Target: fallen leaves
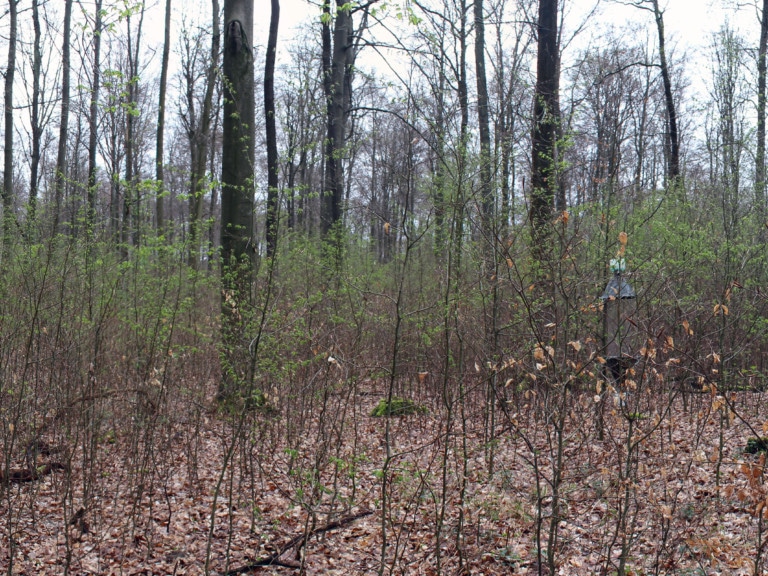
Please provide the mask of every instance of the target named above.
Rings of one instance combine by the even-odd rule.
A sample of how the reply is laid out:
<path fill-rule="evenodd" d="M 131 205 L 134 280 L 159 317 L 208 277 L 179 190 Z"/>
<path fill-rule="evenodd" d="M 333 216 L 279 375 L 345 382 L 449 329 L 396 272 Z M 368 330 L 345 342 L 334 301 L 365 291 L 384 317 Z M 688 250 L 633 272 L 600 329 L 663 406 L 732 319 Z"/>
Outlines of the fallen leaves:
<path fill-rule="evenodd" d="M 130 450 L 131 439 L 119 436 L 115 443 L 105 443 L 95 463 L 96 477 L 85 476 L 81 467 L 14 488 L 0 504 L 0 516 L 14 509 L 15 573 L 60 573 L 68 553 L 72 573 L 115 574 L 199 574 L 208 569 L 217 575 L 284 551 L 279 560 L 287 566 L 303 565 L 308 574 L 376 574 L 380 568 L 383 520 L 391 545 L 384 560 L 402 574 L 437 573 L 436 552 L 439 545 L 441 573 L 457 573 L 460 561 L 471 574 L 537 574 L 535 541 L 537 513 L 546 524 L 553 515 L 551 490 L 537 498 L 533 454 L 539 458 L 540 485 L 549 491 L 552 425 L 535 418 L 531 407 L 544 400 L 540 389 L 511 389 L 510 420 L 500 419 L 491 443 L 486 442 L 482 412 L 468 413 L 464 438 L 456 429 L 445 435 L 445 412 L 389 421 L 392 457 L 387 473 L 381 471 L 387 458 L 382 423 L 362 416 L 324 445 L 322 422 L 317 412 L 302 419 L 302 432 L 289 442 L 284 432 L 288 423 L 284 414 L 260 417 L 248 422 L 254 431 L 234 452 L 221 475 L 234 430 L 223 417 L 214 414 L 196 421 L 177 420 L 146 449 L 153 458 L 141 463 Z M 744 458 L 741 445 L 746 427 L 736 419 L 721 434 L 720 419 L 710 415 L 726 407 L 725 396 L 714 393 L 694 396 L 695 408 L 684 409 L 678 401 L 666 416 L 661 406 L 630 424 L 648 436 L 637 444 L 637 476 L 628 479 L 624 474 L 626 436 L 630 426 L 619 407 L 605 410 L 606 441 L 595 441 L 592 417 L 603 386 L 576 394 L 566 422 L 557 561 L 563 574 L 596 574 L 616 559 L 617 548 L 611 544 L 627 489 L 633 494 L 631 548 L 634 573 L 652 573 L 654 558 L 659 558 L 660 573 L 681 572 L 703 564 L 726 574 L 744 573 L 757 540 L 755 515 L 768 515 L 768 493 L 763 476 L 764 460 Z M 377 395 L 365 393 L 333 397 L 351 413 L 367 414 Z M 541 345 L 532 352 L 544 369 L 554 352 Z M 333 525 L 365 507 L 373 512 L 344 525 Z M 284 545 L 308 533 L 298 556 Z M 494 446 L 494 475 L 488 474 L 488 447 Z M 727 400 L 742 404 L 758 397 L 742 395 Z M 417 375 L 423 389 L 431 383 L 425 372 Z M 82 499 L 85 482 L 91 491 L 89 506 Z M 382 485 L 387 493 L 386 516 L 382 516 Z M 65 497 L 71 525 L 67 527 L 62 502 Z M 758 420 L 750 425 L 768 429 L 768 421 Z M 7 522 L 2 523 L 2 538 L 8 542 Z M 715 468 L 722 465 L 719 493 Z M 573 352 L 580 352 L 579 342 L 568 343 Z M 626 390 L 628 401 L 641 392 Z M 438 520 L 444 528 L 438 545 Z M 88 522 L 88 530 L 81 530 L 80 519 Z M 81 450 L 71 460 L 82 463 Z M 510 360 L 500 370 L 517 364 Z M 514 421 L 514 432 L 504 426 Z"/>

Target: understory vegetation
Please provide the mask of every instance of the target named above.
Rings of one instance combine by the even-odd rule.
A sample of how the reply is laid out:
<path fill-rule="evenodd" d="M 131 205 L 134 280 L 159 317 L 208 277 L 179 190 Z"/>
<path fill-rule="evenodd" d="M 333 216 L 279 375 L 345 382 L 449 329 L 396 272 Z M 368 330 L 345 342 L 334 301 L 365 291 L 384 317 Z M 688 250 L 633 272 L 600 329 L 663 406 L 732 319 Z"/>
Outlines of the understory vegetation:
<path fill-rule="evenodd" d="M 8 574 L 71 573 L 244 573 L 264 565 L 313 573 L 760 574 L 764 569 L 766 503 L 765 456 L 753 444 L 765 435 L 766 254 L 751 243 L 761 224 L 743 220 L 743 238 L 724 238 L 696 216 L 706 212 L 685 199 L 666 199 L 625 219 L 609 213 L 562 213 L 550 226 L 546 251 L 537 246 L 535 259 L 523 228 L 498 232 L 493 241 L 472 239 L 471 230 L 451 230 L 444 250 L 435 246 L 428 224 L 404 223 L 398 255 L 381 264 L 369 246 L 347 238 L 342 253 L 299 235 L 284 235 L 275 258 L 258 261 L 251 306 L 237 311 L 244 327 L 238 345 L 251 376 L 233 398 L 217 399 L 220 380 L 220 298 L 218 274 L 189 268 L 185 247 L 152 241 L 121 251 L 106 243 L 63 236 L 37 243 L 14 242 L 3 257 L 0 284 L 0 446 L 0 534 Z M 618 232 L 626 232 L 627 277 L 636 291 L 634 364 L 614 387 L 604 373 L 602 292 L 610 276 L 606 263 L 624 247 Z"/>

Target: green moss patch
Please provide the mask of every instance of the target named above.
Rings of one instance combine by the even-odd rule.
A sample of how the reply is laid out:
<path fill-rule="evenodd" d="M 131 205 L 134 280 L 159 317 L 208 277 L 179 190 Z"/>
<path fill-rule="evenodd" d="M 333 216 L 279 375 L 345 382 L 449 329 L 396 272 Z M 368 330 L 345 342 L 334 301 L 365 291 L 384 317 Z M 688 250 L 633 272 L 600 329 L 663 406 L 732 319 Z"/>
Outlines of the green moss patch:
<path fill-rule="evenodd" d="M 403 416 L 415 414 L 423 414 L 427 412 L 426 407 L 420 405 L 409 399 L 394 397 L 389 401 L 382 399 L 371 412 L 371 416 L 375 417 L 394 416 Z"/>
<path fill-rule="evenodd" d="M 747 440 L 747 444 L 745 449 L 745 453 L 756 454 L 760 452 L 768 453 L 768 437 L 756 438 L 752 437 Z"/>

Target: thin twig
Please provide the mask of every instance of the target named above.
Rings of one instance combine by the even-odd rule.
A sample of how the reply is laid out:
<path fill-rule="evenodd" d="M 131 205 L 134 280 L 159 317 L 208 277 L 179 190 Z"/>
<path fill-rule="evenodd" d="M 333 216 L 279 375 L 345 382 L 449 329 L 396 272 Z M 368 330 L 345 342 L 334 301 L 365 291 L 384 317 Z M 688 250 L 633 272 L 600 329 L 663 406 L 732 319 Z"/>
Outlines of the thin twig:
<path fill-rule="evenodd" d="M 241 567 L 226 572 L 223 576 L 232 576 L 246 573 L 258 567 L 269 566 L 282 566 L 296 569 L 300 569 L 300 564 L 279 559 L 283 554 L 294 547 L 303 545 L 307 540 L 313 536 L 335 529 L 343 527 L 363 517 L 373 514 L 372 510 L 365 510 L 353 515 L 347 516 L 304 534 L 300 534 L 296 536 L 270 555 L 257 560 Z"/>

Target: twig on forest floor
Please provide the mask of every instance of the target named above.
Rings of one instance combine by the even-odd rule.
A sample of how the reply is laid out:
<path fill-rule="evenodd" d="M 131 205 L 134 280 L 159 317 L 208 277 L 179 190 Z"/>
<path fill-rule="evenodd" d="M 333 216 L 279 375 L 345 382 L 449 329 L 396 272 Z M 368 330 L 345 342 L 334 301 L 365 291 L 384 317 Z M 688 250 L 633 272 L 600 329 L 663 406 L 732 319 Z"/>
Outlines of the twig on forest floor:
<path fill-rule="evenodd" d="M 313 536 L 335 529 L 343 527 L 363 517 L 373 514 L 373 510 L 365 510 L 356 514 L 344 517 L 329 523 L 322 527 L 310 531 L 309 533 L 297 535 L 271 554 L 248 564 L 224 573 L 224 576 L 232 576 L 246 573 L 258 567 L 271 566 L 282 566 L 297 569 L 301 567 L 298 563 L 279 559 L 283 554 L 294 547 L 303 545 Z"/>

